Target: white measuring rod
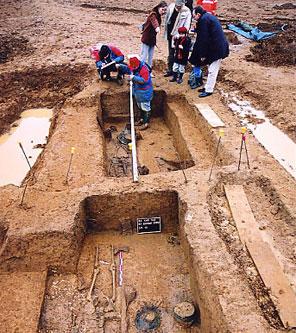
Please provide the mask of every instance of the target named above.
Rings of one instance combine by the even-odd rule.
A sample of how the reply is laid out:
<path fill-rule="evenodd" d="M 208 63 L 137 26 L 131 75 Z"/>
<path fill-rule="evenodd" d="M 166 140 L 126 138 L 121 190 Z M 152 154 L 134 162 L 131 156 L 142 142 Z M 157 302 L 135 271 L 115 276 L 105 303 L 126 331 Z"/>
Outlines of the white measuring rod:
<path fill-rule="evenodd" d="M 130 116 L 131 130 L 132 150 L 132 166 L 133 180 L 134 182 L 138 182 L 139 178 L 137 165 L 137 161 L 136 142 L 135 134 L 134 119 L 133 102 L 133 98 L 132 94 L 133 90 L 133 84 L 131 79 L 130 84 Z"/>

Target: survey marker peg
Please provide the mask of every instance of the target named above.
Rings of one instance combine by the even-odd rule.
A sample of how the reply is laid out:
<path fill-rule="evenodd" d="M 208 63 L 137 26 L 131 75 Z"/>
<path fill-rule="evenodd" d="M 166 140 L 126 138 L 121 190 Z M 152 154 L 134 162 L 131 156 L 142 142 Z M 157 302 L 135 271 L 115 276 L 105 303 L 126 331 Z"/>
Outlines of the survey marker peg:
<path fill-rule="evenodd" d="M 66 176 L 65 183 L 68 184 L 68 178 L 70 171 L 73 158 L 73 156 L 75 152 L 75 147 L 71 147 L 70 158 L 67 172 Z"/>
<path fill-rule="evenodd" d="M 245 127 L 241 127 L 241 140 L 240 151 L 238 167 L 238 172 L 240 169 L 240 167 L 242 155 L 243 146 L 245 149 L 246 155 L 248 168 L 250 169 L 250 166 L 248 152 L 246 144 L 246 138 L 247 128 Z"/>
<path fill-rule="evenodd" d="M 28 165 L 29 165 L 29 168 L 32 169 L 31 165 L 30 164 L 29 160 L 26 154 L 22 144 L 23 143 L 19 142 L 18 143 L 24 155 Z"/>
<path fill-rule="evenodd" d="M 208 181 L 212 180 L 211 179 L 212 172 L 216 159 L 218 155 L 219 148 L 221 141 L 222 137 L 224 137 L 224 129 L 220 128 L 218 134 L 219 138 L 217 143 L 216 150 L 214 156 L 214 157 L 211 168 Z"/>

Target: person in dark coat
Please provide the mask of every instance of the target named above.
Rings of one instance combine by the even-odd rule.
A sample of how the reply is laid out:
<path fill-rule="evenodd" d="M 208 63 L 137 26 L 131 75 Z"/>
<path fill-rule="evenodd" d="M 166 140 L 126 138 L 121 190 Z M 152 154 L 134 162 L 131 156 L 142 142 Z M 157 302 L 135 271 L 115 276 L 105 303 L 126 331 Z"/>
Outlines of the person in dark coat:
<path fill-rule="evenodd" d="M 173 74 L 173 78 L 169 81 L 172 82 L 176 82 L 176 80 L 179 85 L 183 82 L 183 76 L 185 72 L 185 67 L 187 64 L 190 50 L 191 46 L 191 40 L 187 35 L 188 32 L 186 27 L 180 27 L 178 30 L 178 37 L 175 37 L 173 41 L 174 41 L 174 47 L 175 51 L 174 53 Z"/>
<path fill-rule="evenodd" d="M 208 77 L 204 88 L 198 90 L 202 93 L 198 97 L 207 97 L 213 93 L 222 59 L 226 58 L 229 54 L 229 45 L 225 36 L 221 25 L 217 17 L 205 11 L 202 7 L 198 6 L 193 11 L 193 18 L 197 21 L 196 30 L 197 36 L 192 53 L 189 59 L 190 63 L 196 66 L 208 65 Z"/>
<path fill-rule="evenodd" d="M 148 16 L 143 26 L 142 36 L 141 40 L 142 44 L 141 49 L 141 61 L 146 62 L 152 69 L 152 65 L 154 50 L 156 43 L 156 36 L 160 31 L 161 21 L 161 17 L 166 13 L 167 5 L 166 1 L 161 1 L 158 5 L 153 8 L 151 12 Z"/>

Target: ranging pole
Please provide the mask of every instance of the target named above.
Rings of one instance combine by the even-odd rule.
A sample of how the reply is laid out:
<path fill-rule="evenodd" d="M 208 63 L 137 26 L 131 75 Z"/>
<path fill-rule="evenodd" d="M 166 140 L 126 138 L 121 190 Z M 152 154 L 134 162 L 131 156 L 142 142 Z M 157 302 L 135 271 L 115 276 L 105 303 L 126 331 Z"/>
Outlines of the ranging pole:
<path fill-rule="evenodd" d="M 132 84 L 133 86 L 132 79 L 130 82 L 130 120 L 131 126 L 132 154 L 132 166 L 133 180 L 134 182 L 138 182 L 139 179 L 138 174 L 137 161 L 136 142 L 135 133 L 134 120 L 133 103 L 132 88 L 133 90 Z"/>

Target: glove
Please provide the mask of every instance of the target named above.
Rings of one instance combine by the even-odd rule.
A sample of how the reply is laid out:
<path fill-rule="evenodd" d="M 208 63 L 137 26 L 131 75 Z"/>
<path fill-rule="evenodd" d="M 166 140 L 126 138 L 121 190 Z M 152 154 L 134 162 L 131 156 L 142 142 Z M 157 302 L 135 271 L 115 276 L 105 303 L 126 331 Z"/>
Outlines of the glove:
<path fill-rule="evenodd" d="M 102 65 L 103 65 L 102 61 L 97 61 L 96 64 L 97 69 L 101 69 Z"/>
<path fill-rule="evenodd" d="M 156 33 L 159 33 L 160 32 L 160 28 L 158 26 L 155 30 Z"/>
<path fill-rule="evenodd" d="M 183 49 L 183 46 L 181 45 L 179 45 L 179 49 Z"/>

